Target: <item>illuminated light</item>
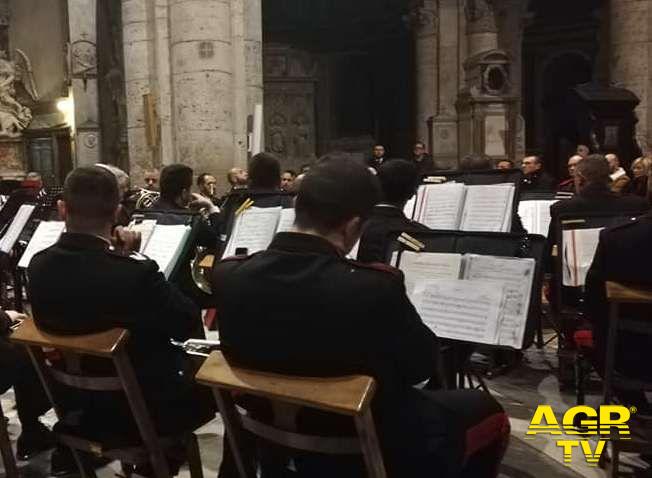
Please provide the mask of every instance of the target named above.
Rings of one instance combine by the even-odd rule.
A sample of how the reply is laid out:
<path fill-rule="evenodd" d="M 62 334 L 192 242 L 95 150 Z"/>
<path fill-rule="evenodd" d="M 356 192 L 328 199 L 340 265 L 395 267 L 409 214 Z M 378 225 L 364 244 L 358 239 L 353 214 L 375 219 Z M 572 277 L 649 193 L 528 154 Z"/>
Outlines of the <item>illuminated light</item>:
<path fill-rule="evenodd" d="M 65 123 L 70 126 L 74 129 L 74 114 L 75 110 L 73 97 L 71 96 L 59 100 L 56 105 L 58 110 L 63 114 Z"/>

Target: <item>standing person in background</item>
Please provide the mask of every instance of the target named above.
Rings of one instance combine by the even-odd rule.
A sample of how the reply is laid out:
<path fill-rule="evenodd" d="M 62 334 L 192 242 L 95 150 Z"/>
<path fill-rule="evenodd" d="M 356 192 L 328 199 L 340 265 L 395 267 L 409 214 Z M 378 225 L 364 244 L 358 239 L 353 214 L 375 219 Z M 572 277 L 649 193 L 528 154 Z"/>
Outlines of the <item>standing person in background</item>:
<path fill-rule="evenodd" d="M 568 168 L 569 179 L 563 181 L 559 184 L 558 191 L 562 192 L 575 193 L 575 177 L 578 164 L 585 158 L 579 155 L 573 155 L 568 161 L 567 170 Z"/>
<path fill-rule="evenodd" d="M 376 170 L 386 161 L 386 148 L 382 145 L 378 144 L 373 147 L 372 155 L 367 162 L 367 166 Z"/>
<path fill-rule="evenodd" d="M 648 179 L 649 175 L 652 170 L 652 159 L 647 157 L 640 157 L 633 162 L 632 167 L 632 180 L 629 184 L 626 190 L 627 193 L 646 198 L 648 197 Z"/>
<path fill-rule="evenodd" d="M 414 163 L 417 169 L 418 174 L 421 175 L 429 174 L 437 169 L 435 165 L 434 160 L 432 156 L 426 152 L 426 148 L 425 143 L 419 141 L 415 143 L 413 150 L 412 162 Z"/>
<path fill-rule="evenodd" d="M 628 187 L 631 181 L 625 170 L 621 166 L 619 157 L 615 154 L 607 154 L 606 157 L 610 167 L 611 187 L 612 191 L 618 194 L 622 194 Z"/>

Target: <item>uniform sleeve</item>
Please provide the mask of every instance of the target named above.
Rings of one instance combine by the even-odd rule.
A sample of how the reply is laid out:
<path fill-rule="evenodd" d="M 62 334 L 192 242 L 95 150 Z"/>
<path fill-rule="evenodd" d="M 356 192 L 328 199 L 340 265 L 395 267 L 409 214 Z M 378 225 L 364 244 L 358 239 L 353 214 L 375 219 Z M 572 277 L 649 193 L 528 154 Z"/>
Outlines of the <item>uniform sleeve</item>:
<path fill-rule="evenodd" d="M 402 277 L 393 281 L 390 293 L 392 304 L 392 313 L 384 331 L 393 343 L 388 350 L 394 350 L 393 357 L 395 366 L 403 380 L 405 385 L 414 385 L 437 375 L 439 356 L 439 344 L 437 336 L 425 325 L 407 295 Z"/>
<path fill-rule="evenodd" d="M 196 241 L 199 246 L 214 249 L 218 246 L 220 232 L 220 222 L 221 220 L 220 213 L 215 213 L 209 215 L 208 220 L 201 218 L 197 225 L 197 236 Z"/>
<path fill-rule="evenodd" d="M 175 286 L 167 281 L 154 262 L 148 264 L 149 269 L 143 281 L 144 287 L 142 298 L 143 315 L 149 318 L 148 328 L 156 329 L 176 340 L 187 340 L 201 325 L 201 312 L 198 307 Z"/>

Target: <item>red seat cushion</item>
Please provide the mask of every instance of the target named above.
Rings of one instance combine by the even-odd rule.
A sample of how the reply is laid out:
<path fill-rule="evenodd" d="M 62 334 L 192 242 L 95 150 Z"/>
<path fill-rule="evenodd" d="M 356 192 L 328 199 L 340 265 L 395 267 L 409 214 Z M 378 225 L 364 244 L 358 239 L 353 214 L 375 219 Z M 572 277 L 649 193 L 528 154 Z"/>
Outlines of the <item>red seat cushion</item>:
<path fill-rule="evenodd" d="M 579 330 L 575 332 L 573 337 L 575 345 L 579 348 L 593 348 L 594 344 L 593 339 L 593 335 L 591 330 Z"/>

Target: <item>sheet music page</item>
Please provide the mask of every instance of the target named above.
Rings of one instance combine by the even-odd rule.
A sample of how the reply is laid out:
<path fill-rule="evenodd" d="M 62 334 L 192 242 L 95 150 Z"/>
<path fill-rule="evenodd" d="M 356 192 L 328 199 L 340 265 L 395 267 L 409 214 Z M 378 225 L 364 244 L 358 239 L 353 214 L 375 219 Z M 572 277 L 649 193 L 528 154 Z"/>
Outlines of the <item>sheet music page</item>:
<path fill-rule="evenodd" d="M 144 253 L 144 251 L 153 233 L 157 223 L 156 220 L 144 220 L 140 223 L 136 224 L 137 223 L 130 224 L 129 229 L 141 233 L 141 243 L 139 251 L 140 253 Z"/>
<path fill-rule="evenodd" d="M 592 264 L 599 241 L 600 232 L 604 228 L 596 228 L 592 229 L 563 230 L 563 285 L 573 287 L 585 286 L 586 278 L 589 269 Z"/>
<path fill-rule="evenodd" d="M 22 231 L 29 220 L 36 206 L 24 204 L 20 206 L 9 227 L 0 242 L 0 250 L 8 254 L 10 253 Z"/>
<path fill-rule="evenodd" d="M 444 184 L 435 184 L 423 186 L 424 190 L 419 199 L 418 209 L 420 214 L 416 220 L 421 223 L 432 229 L 447 230 L 455 230 L 459 229 L 460 218 L 467 188 L 464 184 L 458 183 L 446 183 Z"/>
<path fill-rule="evenodd" d="M 462 261 L 462 255 L 451 253 L 420 253 L 405 251 L 401 254 L 400 268 L 405 276 L 406 287 L 408 295 L 412 293 L 418 283 L 431 280 L 447 279 L 456 280 L 460 278 Z"/>
<path fill-rule="evenodd" d="M 417 200 L 417 195 L 414 195 L 413 197 L 408 200 L 405 206 L 403 211 L 406 217 L 412 220 L 415 213 L 415 207 Z"/>
<path fill-rule="evenodd" d="M 357 261 L 358 253 L 359 252 L 360 240 L 358 240 L 349 253 L 346 257 L 348 258 L 346 259 Z"/>
<path fill-rule="evenodd" d="M 253 254 L 267 248 L 271 242 L 276 231 L 279 222 L 282 209 L 281 207 L 263 208 L 257 208 L 253 207 L 246 210 L 237 217 L 232 233 L 224 253 L 222 257 L 229 257 L 235 255 L 236 249 L 241 248 L 246 248 L 249 254 Z"/>
<path fill-rule="evenodd" d="M 461 280 L 439 280 L 433 281 L 419 282 L 411 298 L 424 323 L 430 327 L 439 337 L 485 344 L 496 344 L 498 339 L 498 326 L 503 305 L 504 289 L 493 284 L 489 284 L 483 281 Z"/>
<path fill-rule="evenodd" d="M 40 222 L 18 264 L 18 267 L 23 268 L 27 268 L 33 256 L 55 244 L 65 229 L 65 223 L 62 221 L 44 221 Z"/>
<path fill-rule="evenodd" d="M 524 201 L 520 202 L 518 212 L 525 229 L 529 234 L 535 234 L 547 236 L 551 219 L 550 210 L 550 206 L 559 201 L 555 200 L 542 200 L 540 201 Z"/>
<path fill-rule="evenodd" d="M 465 254 L 464 259 L 464 275 L 465 279 L 497 284 L 505 289 L 505 309 L 499 327 L 499 345 L 509 346 L 518 349 L 522 348 L 531 297 L 532 288 L 536 266 L 536 261 L 531 258 L 513 258 Z"/>
<path fill-rule="evenodd" d="M 507 232 L 506 227 L 511 224 L 507 214 L 511 217 L 512 211 L 511 206 L 513 203 L 515 190 L 514 185 L 510 184 L 488 185 L 481 185 L 467 186 L 466 199 L 459 230 L 466 231 Z"/>
<path fill-rule="evenodd" d="M 290 232 L 293 228 L 296 216 L 294 208 L 286 208 L 281 210 L 280 217 L 278 225 L 276 232 Z"/>
<path fill-rule="evenodd" d="M 175 266 L 191 228 L 185 225 L 156 225 L 143 252 L 144 255 L 155 261 L 167 279 Z"/>

